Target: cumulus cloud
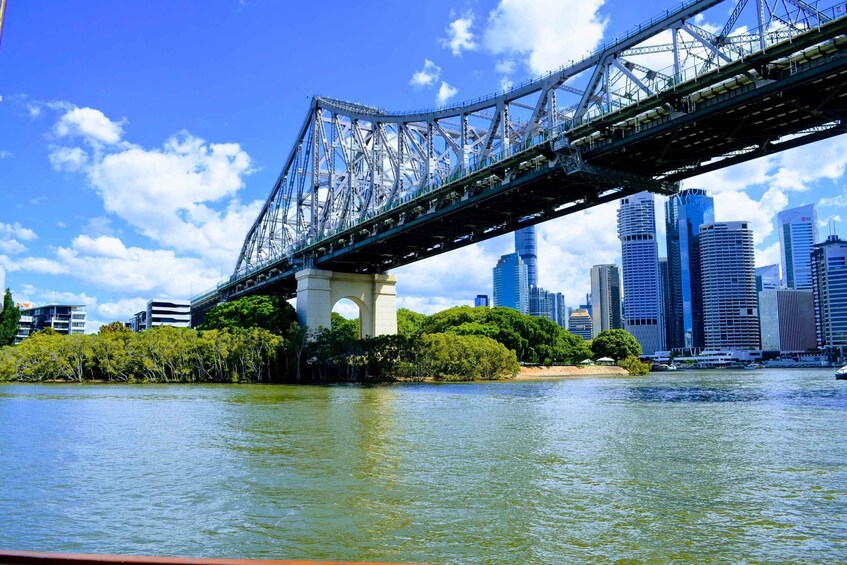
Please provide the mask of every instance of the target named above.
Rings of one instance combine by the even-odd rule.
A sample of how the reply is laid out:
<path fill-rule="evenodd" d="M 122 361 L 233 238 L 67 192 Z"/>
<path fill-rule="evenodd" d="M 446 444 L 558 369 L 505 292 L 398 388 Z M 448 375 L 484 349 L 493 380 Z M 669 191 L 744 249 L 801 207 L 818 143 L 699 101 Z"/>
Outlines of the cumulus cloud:
<path fill-rule="evenodd" d="M 477 47 L 471 27 L 474 21 L 474 16 L 472 12 L 468 12 L 464 16 L 457 18 L 451 22 L 446 29 L 447 37 L 441 40 L 442 46 L 451 50 L 452 54 L 458 56 L 465 50 L 473 50 Z"/>
<path fill-rule="evenodd" d="M 489 15 L 482 42 L 487 52 L 498 56 L 523 61 L 534 75 L 558 68 L 571 59 L 579 59 L 587 49 L 592 49 L 602 40 L 606 22 L 598 13 L 599 8 L 604 4 L 604 0 L 502 0 Z"/>
<path fill-rule="evenodd" d="M 31 229 L 27 228 L 16 222 L 12 224 L 8 224 L 0 222 L 0 239 L 15 238 L 26 241 L 31 241 L 38 238 L 37 234 Z"/>
<path fill-rule="evenodd" d="M 123 133 L 123 121 L 115 122 L 106 117 L 102 111 L 86 107 L 82 108 L 75 107 L 67 111 L 54 126 L 54 134 L 58 137 L 79 136 L 107 144 L 114 144 L 121 140 Z"/>
<path fill-rule="evenodd" d="M 452 98 L 458 93 L 458 89 L 450 85 L 446 81 L 441 81 L 441 84 L 438 90 L 436 97 L 436 102 L 439 106 L 445 104 L 448 100 Z"/>
<path fill-rule="evenodd" d="M 236 143 L 210 143 L 183 130 L 167 139 L 160 148 L 147 148 L 122 140 L 124 122 L 114 122 L 97 109 L 72 107 L 64 112 L 52 129 L 58 140 L 72 143 L 52 147 L 49 157 L 54 169 L 82 173 L 103 201 L 105 210 L 123 220 L 159 245 L 210 259 L 217 264 L 224 263 L 228 266 L 236 260 L 243 237 L 260 210 L 261 202 L 241 203 L 236 196 L 244 185 L 244 178 L 254 170 L 249 155 Z M 85 232 L 91 235 L 111 235 L 111 228 L 101 219 L 97 225 L 88 225 Z M 71 142 L 79 140 L 91 146 L 91 151 Z"/>
<path fill-rule="evenodd" d="M 438 80 L 440 76 L 441 70 L 434 62 L 428 59 L 425 59 L 423 68 L 419 71 L 415 72 L 410 80 L 411 85 L 419 88 L 434 85 Z"/>
<path fill-rule="evenodd" d="M 97 312 L 107 318 L 115 320 L 125 321 L 138 312 L 145 309 L 148 300 L 141 297 L 122 299 L 116 301 L 103 303 L 97 306 Z"/>
<path fill-rule="evenodd" d="M 56 252 L 56 263 L 61 265 L 76 278 L 108 290 L 124 292 L 163 292 L 171 296 L 179 296 L 187 298 L 192 294 L 213 286 L 219 278 L 219 270 L 201 259 L 177 256 L 172 250 L 128 247 L 118 238 L 107 236 L 93 237 L 82 235 L 76 237 L 68 247 L 60 247 Z"/>
<path fill-rule="evenodd" d="M 20 223 L 8 224 L 0 222 L 0 252 L 7 254 L 20 254 L 28 249 L 21 241 L 32 241 L 37 239 L 37 235 L 33 230 L 23 227 Z"/>

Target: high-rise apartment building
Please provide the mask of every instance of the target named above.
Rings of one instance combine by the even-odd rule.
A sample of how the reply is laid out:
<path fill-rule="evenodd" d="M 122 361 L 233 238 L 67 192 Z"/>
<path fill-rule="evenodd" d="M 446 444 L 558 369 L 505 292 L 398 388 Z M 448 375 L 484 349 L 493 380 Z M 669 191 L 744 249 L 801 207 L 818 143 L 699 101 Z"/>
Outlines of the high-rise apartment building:
<path fill-rule="evenodd" d="M 667 325 L 668 331 L 667 344 L 670 349 L 687 349 L 704 347 L 701 275 L 699 242 L 700 226 L 715 221 L 713 200 L 703 189 L 686 189 L 669 198 L 665 203 L 666 223 L 666 235 L 669 276 L 669 301 L 666 306 Z"/>
<path fill-rule="evenodd" d="M 782 276 L 784 286 L 797 289 L 812 290 L 812 280 L 811 257 L 814 245 L 818 243 L 817 216 L 814 204 L 783 210 L 777 216 L 777 228 L 780 240 Z"/>
<path fill-rule="evenodd" d="M 474 307 L 489 307 L 489 299 L 488 295 L 484 294 L 478 294 L 474 301 Z"/>
<path fill-rule="evenodd" d="M 622 328 L 621 309 L 621 289 L 619 268 L 613 264 L 593 265 L 590 274 L 591 285 L 592 323 L 593 338 L 597 336 L 601 331 Z"/>
<path fill-rule="evenodd" d="M 766 351 L 795 352 L 802 352 L 816 347 L 816 334 L 813 291 L 809 290 L 801 290 L 780 288 L 759 291 L 759 311 L 761 342 L 761 348 Z"/>
<path fill-rule="evenodd" d="M 733 221 L 700 225 L 700 248 L 703 294 L 705 348 L 712 350 L 734 350 L 759 349 L 760 343 L 755 274 L 753 233 L 747 221 Z"/>
<path fill-rule="evenodd" d="M 515 236 L 515 250 L 527 267 L 527 283 L 530 287 L 538 285 L 537 259 L 537 246 L 536 229 L 534 225 L 514 232 Z"/>
<path fill-rule="evenodd" d="M 510 307 L 524 314 L 529 312 L 529 297 L 527 277 L 527 266 L 516 252 L 502 256 L 493 270 L 493 296 L 494 306 Z"/>
<path fill-rule="evenodd" d="M 624 328 L 634 336 L 641 346 L 644 353 L 648 355 L 664 348 L 662 337 L 664 332 L 660 325 L 664 323 L 659 311 L 659 292 L 658 253 L 656 237 L 654 199 L 653 193 L 643 192 L 622 199 L 618 212 L 618 234 L 622 249 L 623 290 L 624 298 Z"/>
<path fill-rule="evenodd" d="M 840 239 L 835 235 L 831 235 L 822 243 L 815 245 L 811 260 L 817 340 L 818 347 L 839 350 L 842 357 L 847 349 L 847 242 Z"/>

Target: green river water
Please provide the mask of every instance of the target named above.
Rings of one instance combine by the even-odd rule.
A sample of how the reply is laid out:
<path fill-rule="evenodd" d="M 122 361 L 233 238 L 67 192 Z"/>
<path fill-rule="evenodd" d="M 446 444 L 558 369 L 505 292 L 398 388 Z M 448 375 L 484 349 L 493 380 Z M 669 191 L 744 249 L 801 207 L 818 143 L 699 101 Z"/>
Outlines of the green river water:
<path fill-rule="evenodd" d="M 847 562 L 847 381 L 834 381 L 832 369 L 662 373 L 640 378 L 601 378 L 489 383 L 362 386 L 0 385 L 0 549 L 225 557 L 457 563 L 559 563 L 631 560 L 638 562 Z"/>

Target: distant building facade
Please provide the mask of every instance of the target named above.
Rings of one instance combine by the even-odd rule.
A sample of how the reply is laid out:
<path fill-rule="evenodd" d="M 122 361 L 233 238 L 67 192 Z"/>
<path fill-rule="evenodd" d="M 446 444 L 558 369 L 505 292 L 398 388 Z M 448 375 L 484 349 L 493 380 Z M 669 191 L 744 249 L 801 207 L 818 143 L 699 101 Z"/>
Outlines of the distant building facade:
<path fill-rule="evenodd" d="M 610 329 L 622 329 L 621 304 L 621 292 L 620 271 L 617 265 L 611 264 L 593 265 L 590 273 L 591 287 L 592 321 L 593 333 L 592 337 L 596 337 L 602 331 Z"/>
<path fill-rule="evenodd" d="M 660 315 L 659 302 L 658 251 L 656 237 L 654 199 L 653 193 L 643 192 L 621 199 L 618 211 L 618 234 L 622 249 L 623 293 L 624 328 L 634 336 L 641 346 L 644 354 L 649 355 L 658 350 L 665 349 L 662 337 L 664 333 L 664 316 Z"/>
<path fill-rule="evenodd" d="M 138 332 L 155 327 L 165 325 L 189 328 L 191 323 L 191 314 L 190 301 L 169 299 L 154 299 L 148 301 L 146 309 L 135 314 L 126 324 L 132 331 Z"/>
<path fill-rule="evenodd" d="M 493 270 L 493 298 L 494 306 L 509 307 L 525 314 L 529 313 L 529 292 L 527 274 L 527 267 L 517 252 L 502 256 Z"/>
<path fill-rule="evenodd" d="M 757 291 L 778 289 L 781 285 L 780 278 L 779 264 L 774 264 L 755 268 L 756 284 Z"/>
<path fill-rule="evenodd" d="M 49 328 L 60 334 L 67 335 L 84 334 L 86 326 L 86 305 L 73 305 L 53 304 L 49 305 L 20 308 L 21 317 L 15 342 L 18 343 L 33 333 Z"/>
<path fill-rule="evenodd" d="M 669 349 L 683 349 L 702 348 L 706 342 L 704 338 L 699 236 L 701 225 L 715 222 L 713 198 L 701 189 L 686 189 L 669 198 L 665 203 L 666 221 L 666 238 L 668 258 L 669 296 L 666 313 L 668 330 L 667 345 Z"/>
<path fill-rule="evenodd" d="M 568 320 L 568 331 L 586 340 L 592 339 L 592 320 L 590 315 L 586 309 L 579 308 L 572 311 Z"/>
<path fill-rule="evenodd" d="M 813 291 L 779 288 L 759 291 L 759 309 L 761 344 L 761 349 L 767 351 L 794 352 L 803 352 L 809 349 L 813 349 L 817 347 Z"/>
<path fill-rule="evenodd" d="M 755 277 L 753 232 L 746 221 L 704 223 L 700 228 L 700 246 L 703 292 L 703 301 L 705 348 L 711 350 L 734 350 L 759 349 L 760 343 Z"/>
<path fill-rule="evenodd" d="M 847 349 L 847 242 L 840 239 L 835 235 L 831 235 L 822 243 L 815 245 L 811 260 L 817 342 L 818 347 L 839 350 L 843 356 Z"/>
<path fill-rule="evenodd" d="M 559 293 L 549 292 L 547 297 L 548 317 L 562 328 L 566 328 L 568 322 L 566 313 L 565 298 L 563 293 Z"/>
<path fill-rule="evenodd" d="M 489 307 L 489 296 L 484 294 L 480 294 L 475 297 L 474 303 L 474 307 Z"/>
<path fill-rule="evenodd" d="M 782 274 L 784 286 L 797 289 L 812 290 L 812 282 L 811 253 L 818 242 L 817 231 L 817 216 L 815 206 L 811 204 L 782 211 L 777 214 L 777 225 L 780 241 Z"/>
<path fill-rule="evenodd" d="M 515 238 L 515 250 L 527 267 L 527 285 L 531 287 L 538 285 L 537 257 L 537 246 L 536 229 L 534 225 L 514 232 Z"/>

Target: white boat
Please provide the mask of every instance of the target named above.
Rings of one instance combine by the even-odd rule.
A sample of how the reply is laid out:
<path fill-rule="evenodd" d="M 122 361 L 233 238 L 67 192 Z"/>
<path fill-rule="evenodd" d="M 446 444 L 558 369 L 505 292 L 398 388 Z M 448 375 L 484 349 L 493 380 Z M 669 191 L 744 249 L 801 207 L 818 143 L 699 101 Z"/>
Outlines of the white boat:
<path fill-rule="evenodd" d="M 847 365 L 846 365 L 842 367 L 835 373 L 835 378 L 838 380 L 847 380 Z"/>
<path fill-rule="evenodd" d="M 744 369 L 749 370 L 753 370 L 764 369 L 765 367 L 766 366 L 760 363 L 751 363 L 749 364 L 744 366 Z"/>

